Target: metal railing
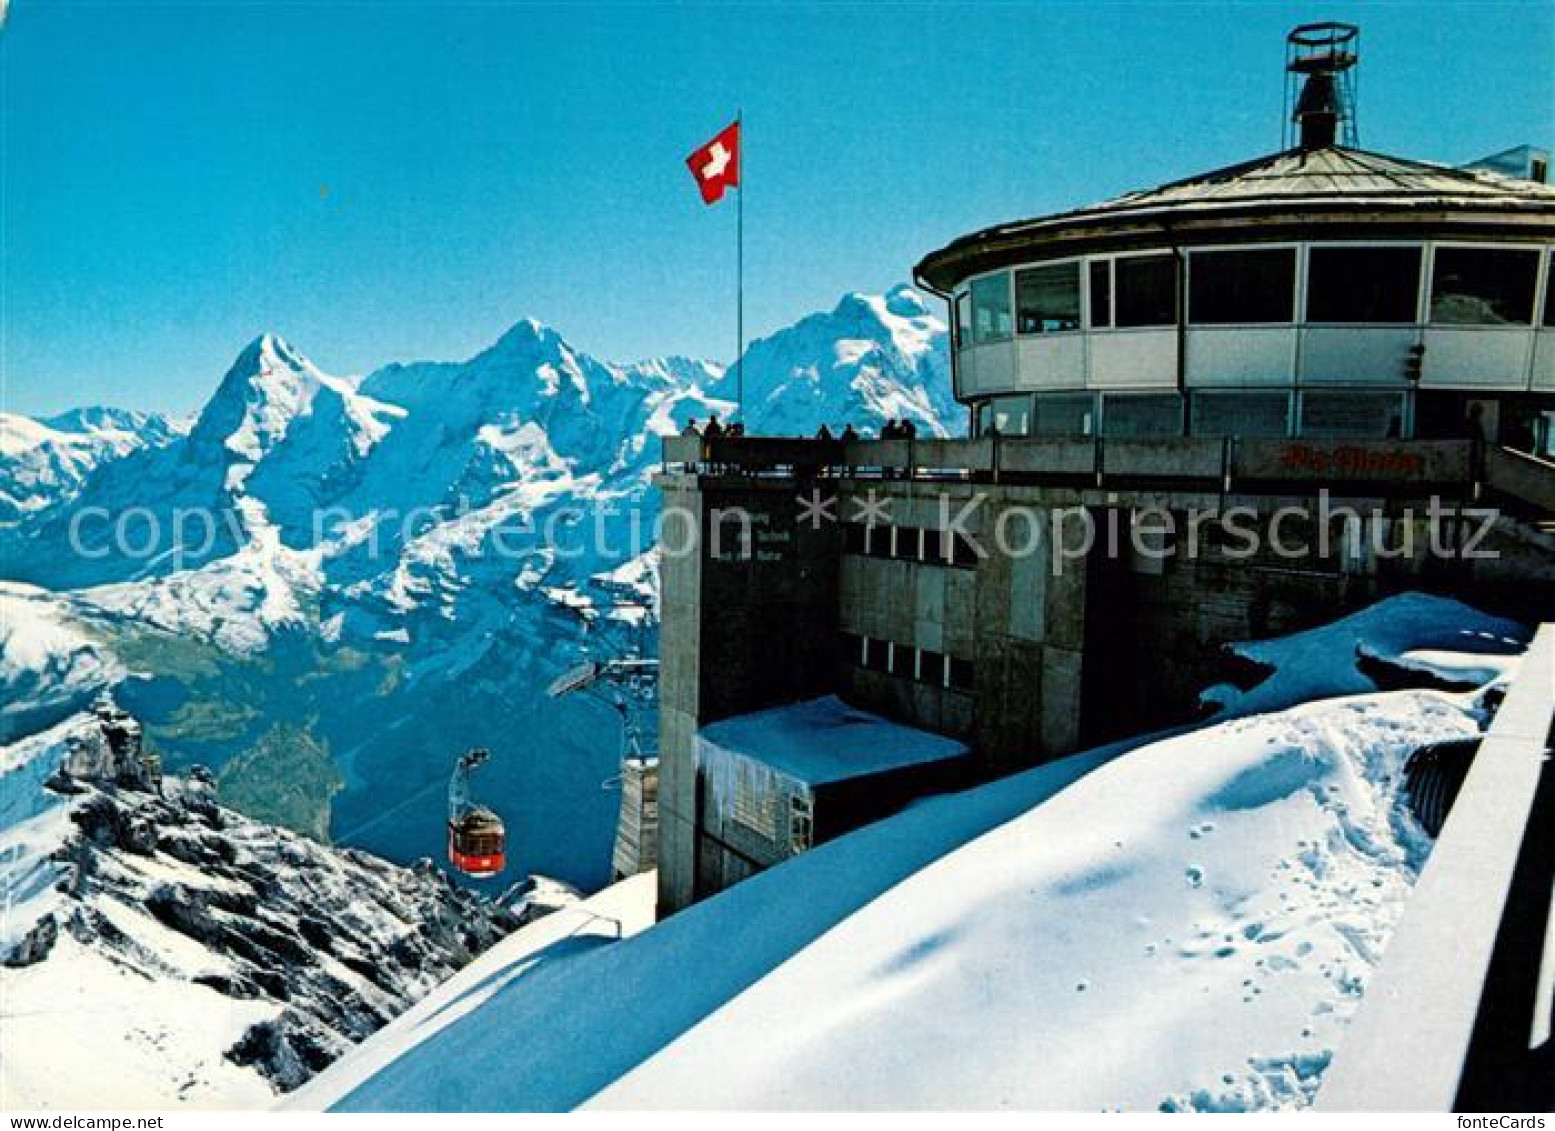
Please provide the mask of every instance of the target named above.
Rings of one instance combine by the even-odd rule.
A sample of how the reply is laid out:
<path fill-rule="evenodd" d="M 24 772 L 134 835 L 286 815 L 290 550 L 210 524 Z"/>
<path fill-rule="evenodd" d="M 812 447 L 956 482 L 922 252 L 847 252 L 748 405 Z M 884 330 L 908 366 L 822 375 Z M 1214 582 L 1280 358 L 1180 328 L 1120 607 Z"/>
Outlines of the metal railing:
<path fill-rule="evenodd" d="M 770 437 L 705 438 L 685 435 L 663 438 L 663 461 L 666 468 L 744 474 L 803 472 L 841 477 L 1048 483 L 1098 487 L 1150 483 L 1186 489 L 1259 490 L 1273 485 L 1307 491 L 1338 483 L 1405 492 L 1468 491 L 1483 478 L 1482 455 L 1469 440 L 1399 440 L 1365 441 L 1236 437 L 1089 438 L 1029 437 L 931 438 L 851 441 Z M 1514 464 L 1521 478 L 1502 478 L 1522 495 L 1540 498 L 1555 490 L 1555 467 L 1532 460 L 1533 467 Z"/>

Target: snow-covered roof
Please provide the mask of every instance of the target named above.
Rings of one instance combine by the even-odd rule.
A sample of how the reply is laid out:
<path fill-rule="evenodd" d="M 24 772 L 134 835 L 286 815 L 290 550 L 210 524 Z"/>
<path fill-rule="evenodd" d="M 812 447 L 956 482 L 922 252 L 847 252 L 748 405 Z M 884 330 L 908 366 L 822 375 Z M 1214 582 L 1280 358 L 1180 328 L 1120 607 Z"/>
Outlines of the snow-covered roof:
<path fill-rule="evenodd" d="M 924 258 L 915 274 L 932 286 L 944 290 L 966 275 L 985 268 L 982 258 L 1016 240 L 1028 253 L 1034 244 L 1136 234 L 1141 226 L 1157 230 L 1207 220 L 1290 215 L 1293 220 L 1359 213 L 1374 221 L 1379 213 L 1400 217 L 1421 213 L 1437 218 L 1443 213 L 1530 220 L 1543 226 L 1555 224 L 1555 187 L 1480 169 L 1467 169 L 1336 146 L 1314 150 L 1290 149 L 1065 212 L 998 225 L 964 236 Z"/>
<path fill-rule="evenodd" d="M 968 755 L 969 747 L 957 740 L 900 724 L 848 705 L 834 695 L 727 719 L 705 727 L 698 735 L 703 756 L 722 754 L 752 759 L 800 782 L 819 785 Z"/>

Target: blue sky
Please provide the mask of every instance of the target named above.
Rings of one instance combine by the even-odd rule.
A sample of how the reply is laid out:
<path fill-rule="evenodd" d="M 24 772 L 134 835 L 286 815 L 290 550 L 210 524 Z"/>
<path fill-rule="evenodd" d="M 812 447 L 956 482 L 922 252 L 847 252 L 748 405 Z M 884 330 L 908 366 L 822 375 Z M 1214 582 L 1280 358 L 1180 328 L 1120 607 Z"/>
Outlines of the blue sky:
<path fill-rule="evenodd" d="M 922 253 L 971 228 L 1084 203 L 1279 148 L 1283 33 L 1305 19 L 1350 19 L 1363 25 L 1359 123 L 1364 147 L 1455 162 L 1523 142 L 1555 142 L 1555 7 L 1546 3 L 1379 4 L 670 4 L 103 2 L 15 1 L 0 37 L 4 408 L 41 414 L 88 402 L 182 411 L 198 408 L 238 350 L 261 330 L 277 330 L 330 372 L 361 373 L 393 360 L 465 358 L 525 315 L 556 325 L 577 347 L 617 361 L 670 352 L 727 359 L 733 353 L 733 202 L 704 207 L 681 161 L 743 106 L 747 132 L 747 331 L 765 334 L 854 290 L 878 290 L 905 279 Z"/>

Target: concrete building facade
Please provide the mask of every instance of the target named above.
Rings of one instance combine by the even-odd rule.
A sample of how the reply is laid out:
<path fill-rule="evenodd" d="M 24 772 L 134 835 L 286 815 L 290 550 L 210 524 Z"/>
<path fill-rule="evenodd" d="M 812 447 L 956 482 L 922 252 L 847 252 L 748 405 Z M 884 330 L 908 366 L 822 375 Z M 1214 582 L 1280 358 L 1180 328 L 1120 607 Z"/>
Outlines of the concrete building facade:
<path fill-rule="evenodd" d="M 1555 465 L 1548 461 L 1555 393 L 1555 189 L 1488 172 L 1454 170 L 1344 147 L 1342 73 L 1355 62 L 1341 30 L 1307 29 L 1291 68 L 1308 82 L 1298 102 L 1299 143 L 1279 154 L 1071 213 L 993 227 L 955 241 L 918 264 L 918 279 L 950 304 L 955 395 L 968 407 L 971 437 L 957 441 L 667 437 L 660 484 L 666 509 L 661 636 L 660 909 L 668 914 L 783 856 L 730 854 L 729 810 L 710 804 L 697 735 L 720 720 L 831 695 L 885 718 L 966 743 L 974 778 L 1002 775 L 1106 740 L 1195 719 L 1200 689 L 1219 681 L 1257 678 L 1227 660 L 1225 644 L 1306 629 L 1399 589 L 1432 589 L 1536 621 L 1555 612 Z M 905 787 L 876 782 L 837 804 L 868 820 L 906 799 Z M 843 812 L 827 822 L 832 835 L 851 825 Z"/>

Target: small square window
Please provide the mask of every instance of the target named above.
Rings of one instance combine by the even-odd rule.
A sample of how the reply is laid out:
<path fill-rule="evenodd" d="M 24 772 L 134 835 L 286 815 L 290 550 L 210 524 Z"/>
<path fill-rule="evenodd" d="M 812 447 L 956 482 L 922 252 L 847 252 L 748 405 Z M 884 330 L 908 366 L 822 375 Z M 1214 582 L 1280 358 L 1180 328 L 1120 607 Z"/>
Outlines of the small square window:
<path fill-rule="evenodd" d="M 806 851 L 813 845 L 814 817 L 812 797 L 797 793 L 790 796 L 789 836 L 790 848 L 795 853 Z"/>
<path fill-rule="evenodd" d="M 951 656 L 947 666 L 947 686 L 954 690 L 969 692 L 974 689 L 974 670 L 973 665 L 970 661 Z"/>

